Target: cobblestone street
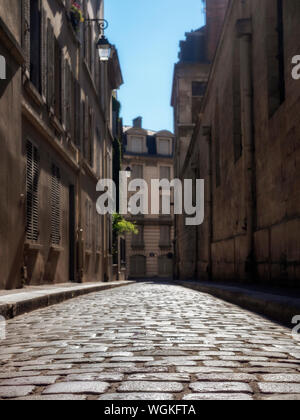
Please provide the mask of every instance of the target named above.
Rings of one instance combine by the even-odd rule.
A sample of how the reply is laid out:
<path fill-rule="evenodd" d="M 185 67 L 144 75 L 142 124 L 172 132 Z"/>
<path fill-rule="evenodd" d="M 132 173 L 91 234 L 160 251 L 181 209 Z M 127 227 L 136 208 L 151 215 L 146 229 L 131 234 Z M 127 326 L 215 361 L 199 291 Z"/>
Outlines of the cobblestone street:
<path fill-rule="evenodd" d="M 111 400 L 154 399 L 158 400 L 257 399 L 300 399 L 300 343 L 292 338 L 291 331 L 240 308 L 204 294 L 174 285 L 146 283 L 139 283 L 117 289 L 92 294 L 22 316 L 8 322 L 6 340 L 0 342 L 0 398 L 5 399 L 90 399 Z"/>

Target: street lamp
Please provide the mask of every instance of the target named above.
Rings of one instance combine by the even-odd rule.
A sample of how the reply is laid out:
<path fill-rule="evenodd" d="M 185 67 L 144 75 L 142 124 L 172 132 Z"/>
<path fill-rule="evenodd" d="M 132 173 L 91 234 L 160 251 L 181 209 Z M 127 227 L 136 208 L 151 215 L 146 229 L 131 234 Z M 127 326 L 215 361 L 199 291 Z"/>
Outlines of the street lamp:
<path fill-rule="evenodd" d="M 106 37 L 102 34 L 99 39 L 97 43 L 97 47 L 99 54 L 100 61 L 104 62 L 109 60 L 111 56 L 111 49 L 112 49 L 110 44 Z"/>
<path fill-rule="evenodd" d="M 105 62 L 109 61 L 109 60 L 111 56 L 112 47 L 108 40 L 104 35 L 104 31 L 109 25 L 106 19 L 86 19 L 85 22 L 89 24 L 90 23 L 95 23 L 99 26 L 100 34 L 101 34 L 98 41 L 96 45 L 97 48 L 99 53 L 99 57 L 100 61 Z"/>

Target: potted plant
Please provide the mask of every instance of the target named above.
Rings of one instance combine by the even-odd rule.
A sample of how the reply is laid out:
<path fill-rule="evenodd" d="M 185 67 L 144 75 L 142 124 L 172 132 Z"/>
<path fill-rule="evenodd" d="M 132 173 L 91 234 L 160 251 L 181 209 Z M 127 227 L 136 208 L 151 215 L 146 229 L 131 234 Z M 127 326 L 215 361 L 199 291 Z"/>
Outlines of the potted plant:
<path fill-rule="evenodd" d="M 70 11 L 70 15 L 71 23 L 75 31 L 78 32 L 79 27 L 80 23 L 84 22 L 84 19 L 82 11 L 81 6 L 78 2 L 74 1 L 73 0 L 72 5 Z"/>

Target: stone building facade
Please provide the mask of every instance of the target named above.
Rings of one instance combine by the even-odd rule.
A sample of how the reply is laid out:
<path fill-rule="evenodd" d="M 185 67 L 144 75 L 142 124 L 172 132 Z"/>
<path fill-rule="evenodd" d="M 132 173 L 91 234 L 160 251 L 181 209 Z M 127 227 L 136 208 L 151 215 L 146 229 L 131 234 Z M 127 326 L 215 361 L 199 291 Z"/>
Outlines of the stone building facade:
<path fill-rule="evenodd" d="M 0 281 L 0 288 L 12 288 L 49 283 L 100 281 L 111 278 L 111 222 L 109 218 L 99 216 L 96 212 L 96 185 L 100 177 L 112 177 L 112 92 L 123 82 L 116 49 L 112 49 L 112 59 L 107 63 L 100 63 L 96 47 L 99 34 L 97 25 L 86 22 L 76 26 L 71 18 L 71 1 L 39 0 L 3 1 L 0 6 L 1 30 L 7 42 L 0 36 L 0 47 L 11 64 L 5 89 L 0 80 L 1 191 L 1 197 L 5 197 L 0 210 L 1 227 L 0 240 L 2 275 Z M 81 2 L 85 19 L 103 18 L 103 1 L 89 0 Z"/>
<path fill-rule="evenodd" d="M 192 174 L 205 180 L 205 223 L 193 230 L 195 245 L 189 249 L 194 256 L 191 260 L 193 276 L 185 270 L 183 263 L 184 254 L 181 255 L 177 274 L 182 277 L 226 281 L 252 282 L 287 286 L 299 286 L 300 274 L 300 204 L 299 200 L 300 152 L 299 146 L 300 130 L 300 83 L 292 78 L 292 58 L 300 52 L 300 3 L 296 0 L 238 0 L 229 2 L 221 36 L 211 70 L 205 94 L 180 176 L 184 179 Z M 177 237 L 177 241 L 185 241 L 185 251 L 188 247 L 188 237 Z"/>
<path fill-rule="evenodd" d="M 194 134 L 206 89 L 209 76 L 216 49 L 221 32 L 226 11 L 228 0 L 208 0 L 206 4 L 206 25 L 199 29 L 186 34 L 186 40 L 180 42 L 179 62 L 174 67 L 173 83 L 171 104 L 174 112 L 175 152 L 174 167 L 175 165 L 175 178 L 181 178 L 191 141 Z M 185 218 L 180 215 L 175 215 L 176 256 L 175 257 L 176 264 L 175 273 L 176 277 L 191 278 L 197 276 L 195 265 L 197 241 L 196 240 L 196 229 L 185 226 Z M 188 173 L 188 179 L 196 179 L 195 167 Z"/>
<path fill-rule="evenodd" d="M 127 216 L 129 221 L 137 223 L 138 235 L 130 234 L 126 234 L 126 258 L 127 276 L 130 278 L 173 278 L 173 249 L 174 229 L 173 225 L 174 219 L 172 206 L 170 215 L 163 215 L 159 207 L 159 214 L 152 214 L 133 216 Z M 163 179 L 172 180 L 174 175 L 173 158 L 174 137 L 172 133 L 168 131 L 153 132 L 142 128 L 142 118 L 137 118 L 134 122 L 132 127 L 124 127 L 123 144 L 123 156 L 122 167 L 124 171 L 130 169 L 131 173 L 131 177 L 130 181 L 137 179 L 141 179 L 145 180 L 148 186 L 149 196 L 148 204 L 149 214 L 152 206 L 151 185 L 151 179 L 161 180 Z"/>

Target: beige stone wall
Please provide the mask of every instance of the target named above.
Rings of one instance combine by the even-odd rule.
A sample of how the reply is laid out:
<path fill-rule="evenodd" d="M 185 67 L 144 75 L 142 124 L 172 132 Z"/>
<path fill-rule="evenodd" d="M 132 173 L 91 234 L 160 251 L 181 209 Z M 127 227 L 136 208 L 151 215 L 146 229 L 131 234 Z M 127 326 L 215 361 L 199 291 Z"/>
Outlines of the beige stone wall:
<path fill-rule="evenodd" d="M 21 63 L 16 61 L 13 55 L 13 44 L 6 48 L 7 42 L 6 37 L 13 40 L 15 48 L 19 48 L 21 33 L 19 22 L 21 14 L 20 7 L 20 2 L 16 0 L 12 1 L 4 0 L 0 5 L 0 16 L 10 30 L 7 34 L 1 24 L 0 31 L 0 54 L 6 59 L 7 80 L 0 80 L 0 195 L 1 199 L 0 212 L 0 262 L 1 268 L 0 289 L 20 286 L 20 277 L 24 235 L 24 230 L 22 200 L 22 189 L 19 181 L 23 176 L 22 165 L 20 161 L 21 151 L 21 103 L 20 99 L 21 77 Z"/>
<path fill-rule="evenodd" d="M 195 133 L 196 139 L 188 157 L 186 174 L 193 163 L 190 156 L 199 153 L 200 163 L 198 168 L 200 177 L 206 180 L 206 214 L 204 224 L 198 228 L 198 277 L 204 279 L 211 269 L 213 279 L 230 281 L 234 280 L 243 281 L 249 278 L 246 268 L 247 252 L 247 214 L 245 202 L 245 148 L 240 158 L 236 162 L 234 153 L 233 62 L 233 46 L 236 41 L 236 23 L 238 19 L 252 18 L 252 43 L 251 50 L 253 86 L 253 130 L 255 151 L 254 156 L 254 230 L 253 237 L 254 265 L 252 275 L 253 281 L 288 286 L 299 285 L 299 235 L 300 231 L 299 216 L 299 138 L 300 84 L 291 77 L 291 58 L 299 53 L 300 49 L 299 35 L 300 3 L 294 0 L 283 1 L 284 19 L 284 53 L 286 96 L 285 101 L 270 118 L 269 112 L 268 80 L 270 69 L 267 59 L 269 13 L 275 8 L 276 2 L 272 0 L 264 1 L 253 0 L 245 2 L 236 2 L 232 8 L 225 25 L 225 29 L 213 69 L 199 125 Z M 209 153 L 211 143 L 212 185 L 212 193 L 210 198 Z M 211 127 L 211 136 L 203 135 L 203 127 Z M 220 182 L 217 182 L 217 166 L 218 156 L 219 160 Z"/>
<path fill-rule="evenodd" d="M 76 281 L 101 281 L 112 278 L 110 250 L 111 220 L 96 213 L 96 186 L 98 179 L 111 177 L 112 170 L 111 97 L 112 90 L 123 83 L 116 50 L 113 54 L 112 62 L 106 66 L 97 66 L 98 57 L 95 45 L 98 35 L 96 24 L 92 26 L 92 37 L 91 42 L 92 58 L 89 65 L 84 54 L 84 49 L 67 19 L 65 7 L 69 2 L 41 1 L 42 34 L 41 45 L 42 80 L 40 93 L 30 81 L 29 54 L 29 32 L 25 30 L 25 19 L 21 20 L 21 4 L 29 6 L 29 0 L 5 2 L 0 4 L 0 16 L 13 33 L 9 35 L 16 45 L 6 50 L 0 41 L 0 53 L 7 58 L 8 70 L 8 80 L 0 84 L 0 160 L 0 192 L 4 202 L 0 209 L 0 258 L 2 269 L 0 288 L 15 288 L 25 284 L 63 283 L 69 281 L 70 242 L 72 237 L 69 230 L 70 211 L 69 204 L 69 188 L 73 185 L 75 193 L 75 223 L 74 230 L 75 266 Z M 49 96 L 49 88 L 51 81 L 49 74 L 48 38 L 47 27 L 51 25 L 53 33 L 61 50 L 61 56 L 79 84 L 79 104 L 75 106 L 72 101 L 73 89 L 68 92 L 63 89 L 65 85 L 62 80 L 62 120 L 53 117 L 53 103 Z M 38 237 L 36 241 L 26 239 L 26 140 L 31 141 L 39 150 L 38 211 Z M 51 168 L 53 163 L 59 168 L 61 176 L 59 217 L 61 221 L 61 237 L 59 245 L 51 246 Z M 87 6 L 90 18 L 103 17 L 103 1 L 93 0 Z M 88 103 L 92 113 L 90 136 L 86 128 L 88 122 L 83 113 L 83 102 Z M 67 118 L 67 112 L 73 104 L 76 109 L 69 125 Z M 20 52 L 15 52 L 22 47 L 25 61 L 22 74 Z M 70 75 L 66 73 L 64 81 L 70 82 Z M 23 8 L 23 17 L 29 9 Z M 71 126 L 76 120 L 76 130 Z M 87 201 L 91 207 L 87 213 Z M 83 30 L 80 36 L 83 42 Z M 89 150 L 89 155 L 84 150 Z"/>
<path fill-rule="evenodd" d="M 132 216 L 130 220 L 135 221 L 138 226 L 142 226 L 144 231 L 144 246 L 141 248 L 134 248 L 132 245 L 133 238 L 131 234 L 126 234 L 126 247 L 127 269 L 128 276 L 130 277 L 131 270 L 130 261 L 132 256 L 139 255 L 146 257 L 146 277 L 150 278 L 159 277 L 158 261 L 159 257 L 164 256 L 170 253 L 173 253 L 173 243 L 174 235 L 173 216 L 167 217 L 149 214 L 141 218 Z M 169 158 L 142 156 L 132 156 L 124 154 L 123 169 L 125 170 L 128 166 L 132 168 L 133 165 L 143 165 L 143 179 L 147 182 L 149 193 L 149 208 L 151 211 L 151 179 L 160 179 L 160 167 L 165 166 L 170 168 L 170 175 L 173 180 L 174 174 L 173 159 Z M 166 248 L 160 248 L 160 225 L 167 225 L 171 227 L 171 236 L 170 247 Z"/>

